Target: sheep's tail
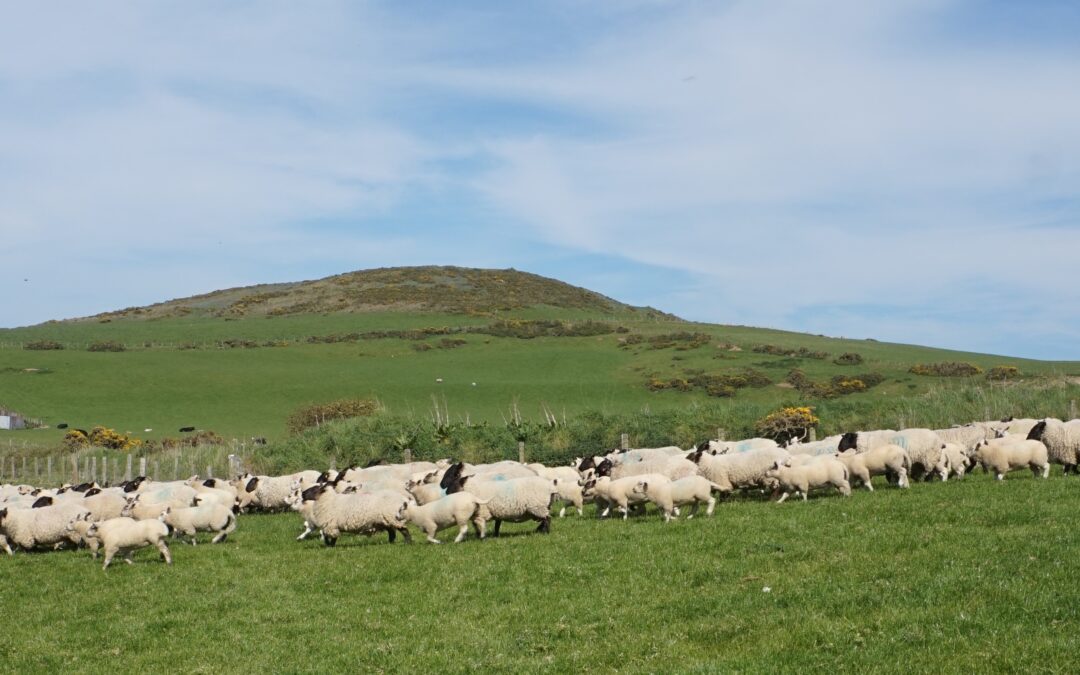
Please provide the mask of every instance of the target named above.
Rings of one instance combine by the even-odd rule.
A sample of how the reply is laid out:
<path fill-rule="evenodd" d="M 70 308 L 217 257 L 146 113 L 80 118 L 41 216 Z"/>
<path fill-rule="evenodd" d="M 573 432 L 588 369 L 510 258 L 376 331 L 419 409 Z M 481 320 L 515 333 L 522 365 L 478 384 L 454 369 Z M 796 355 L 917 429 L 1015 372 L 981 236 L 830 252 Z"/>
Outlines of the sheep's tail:
<path fill-rule="evenodd" d="M 481 505 L 485 505 L 492 501 L 495 497 L 492 497 L 485 500 L 477 499 L 479 498 L 474 498 L 475 503 L 479 506 Z"/>
<path fill-rule="evenodd" d="M 231 534 L 236 530 L 237 524 L 237 518 L 235 514 L 230 510 L 228 513 L 228 517 L 225 528 L 221 531 L 227 535 Z"/>
<path fill-rule="evenodd" d="M 723 492 L 724 491 L 723 487 L 716 483 L 712 481 L 708 481 L 710 486 L 710 490 L 713 491 Z"/>

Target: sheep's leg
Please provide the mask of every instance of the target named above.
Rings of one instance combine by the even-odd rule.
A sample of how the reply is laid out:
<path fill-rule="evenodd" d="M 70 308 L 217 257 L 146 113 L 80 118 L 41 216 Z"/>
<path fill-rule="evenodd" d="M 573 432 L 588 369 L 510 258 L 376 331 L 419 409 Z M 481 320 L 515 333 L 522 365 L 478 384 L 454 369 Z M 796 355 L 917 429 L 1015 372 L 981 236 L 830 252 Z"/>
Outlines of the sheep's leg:
<path fill-rule="evenodd" d="M 687 519 L 693 519 L 697 513 L 699 509 L 699 501 L 695 499 L 692 505 L 691 510 L 689 514 Z M 679 515 L 679 510 L 676 506 L 675 511 L 676 515 Z"/>
<path fill-rule="evenodd" d="M 480 540 L 484 540 L 486 535 L 486 521 L 482 519 L 475 519 L 473 522 L 475 530 L 477 535 Z"/>
<path fill-rule="evenodd" d="M 777 502 L 777 504 L 782 503 L 786 500 L 789 495 L 789 493 L 785 491 Z"/>
<path fill-rule="evenodd" d="M 558 518 L 562 518 L 565 516 L 566 508 L 565 503 L 560 509 Z"/>
<path fill-rule="evenodd" d="M 300 536 L 296 537 L 298 541 L 306 538 L 313 530 L 312 526 L 309 522 L 305 520 L 304 523 L 304 532 L 302 532 Z"/>
<path fill-rule="evenodd" d="M 166 564 L 171 565 L 172 561 L 171 555 L 166 543 L 162 538 L 156 544 L 161 554 L 161 558 L 165 561 Z"/>
<path fill-rule="evenodd" d="M 500 533 L 501 525 L 502 522 L 501 519 L 496 518 L 493 533 L 494 537 L 499 537 Z"/>
<path fill-rule="evenodd" d="M 803 501 L 806 502 L 808 499 L 807 492 L 805 491 L 800 491 L 802 496 Z"/>
<path fill-rule="evenodd" d="M 391 528 L 386 530 L 388 534 L 388 539 L 389 543 L 394 543 L 396 540 L 396 533 L 395 529 Z"/>
<path fill-rule="evenodd" d="M 540 519 L 540 523 L 537 529 L 538 533 L 546 534 L 550 533 L 550 516 Z"/>
<path fill-rule="evenodd" d="M 442 544 L 434 535 L 438 532 L 434 529 L 430 529 L 425 532 L 427 541 L 434 544 Z"/>
<path fill-rule="evenodd" d="M 710 494 L 707 500 L 707 504 L 706 515 L 710 517 L 714 514 L 715 505 L 717 500 Z"/>
<path fill-rule="evenodd" d="M 995 480 L 1000 481 L 1004 480 L 1004 474 L 1000 472 L 996 472 L 995 475 Z"/>
<path fill-rule="evenodd" d="M 124 562 L 129 565 L 133 565 L 133 561 L 132 558 L 133 554 L 133 550 L 127 550 L 123 557 Z"/>
<path fill-rule="evenodd" d="M 110 547 L 106 547 L 104 558 L 104 564 L 102 569 L 105 570 L 110 565 L 113 558 L 117 552 L 117 549 Z"/>
<path fill-rule="evenodd" d="M 407 527 L 407 526 L 397 529 L 402 534 L 405 544 L 411 544 L 412 540 L 411 535 Z"/>
<path fill-rule="evenodd" d="M 466 521 L 459 524 L 459 531 L 457 536 L 454 541 L 458 543 L 462 542 L 465 538 L 467 534 L 468 528 L 468 522 Z"/>

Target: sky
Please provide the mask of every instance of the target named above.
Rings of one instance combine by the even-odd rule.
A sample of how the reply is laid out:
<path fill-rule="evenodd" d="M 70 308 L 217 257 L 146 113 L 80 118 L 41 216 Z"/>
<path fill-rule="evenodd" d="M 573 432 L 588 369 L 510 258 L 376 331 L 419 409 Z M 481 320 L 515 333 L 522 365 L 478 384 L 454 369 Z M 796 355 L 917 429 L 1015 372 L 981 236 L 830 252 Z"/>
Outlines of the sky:
<path fill-rule="evenodd" d="M 0 328 L 27 325 L 252 284 L 302 280 L 373 267 L 439 264 L 527 270 L 690 319 L 1047 359 L 1080 359 L 1080 3 L 1069 1 L 851 0 L 432 2 L 194 2 L 4 3 L 0 12 Z"/>

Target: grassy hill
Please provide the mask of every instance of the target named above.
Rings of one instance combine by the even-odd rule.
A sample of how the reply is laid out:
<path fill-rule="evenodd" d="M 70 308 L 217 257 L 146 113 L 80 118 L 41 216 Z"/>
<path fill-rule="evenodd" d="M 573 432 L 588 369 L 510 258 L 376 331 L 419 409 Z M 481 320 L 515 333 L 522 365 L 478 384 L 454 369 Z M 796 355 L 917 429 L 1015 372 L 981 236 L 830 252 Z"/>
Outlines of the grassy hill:
<path fill-rule="evenodd" d="M 961 422 L 939 403 L 947 397 L 964 406 L 956 415 L 1068 414 L 1068 401 L 1080 397 L 1075 381 L 1080 363 L 1032 361 L 862 340 L 849 340 L 747 327 L 689 323 L 656 310 L 632 307 L 563 283 L 515 271 L 423 267 L 356 272 L 317 281 L 235 289 L 87 318 L 0 331 L 0 405 L 42 420 L 50 428 L 2 433 L 0 445 L 56 445 L 62 436 L 57 423 L 86 428 L 100 424 L 147 439 L 173 435 L 184 425 L 213 430 L 225 437 L 284 437 L 286 417 L 300 405 L 349 397 L 376 397 L 389 413 L 426 422 L 436 404 L 458 422 L 502 424 L 513 404 L 528 419 L 542 419 L 546 410 L 563 419 L 587 411 L 622 413 L 684 409 L 707 404 L 736 420 L 785 404 L 811 404 L 823 411 L 823 433 L 880 412 L 888 425 L 933 425 Z M 967 362 L 985 371 L 966 377 L 920 376 L 908 371 L 916 364 Z M 1021 379 L 989 383 L 985 372 L 1002 365 L 1019 368 Z"/>

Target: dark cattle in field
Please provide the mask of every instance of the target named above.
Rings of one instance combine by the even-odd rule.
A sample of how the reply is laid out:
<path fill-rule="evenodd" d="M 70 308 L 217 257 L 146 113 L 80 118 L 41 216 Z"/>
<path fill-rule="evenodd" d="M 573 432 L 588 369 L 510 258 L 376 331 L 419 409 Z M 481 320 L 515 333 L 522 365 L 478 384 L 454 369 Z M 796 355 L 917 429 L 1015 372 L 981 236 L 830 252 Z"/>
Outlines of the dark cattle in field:
<path fill-rule="evenodd" d="M 181 433 L 186 433 L 195 431 L 195 427 L 193 426 L 188 426 L 184 427 L 181 427 L 178 431 Z"/>

